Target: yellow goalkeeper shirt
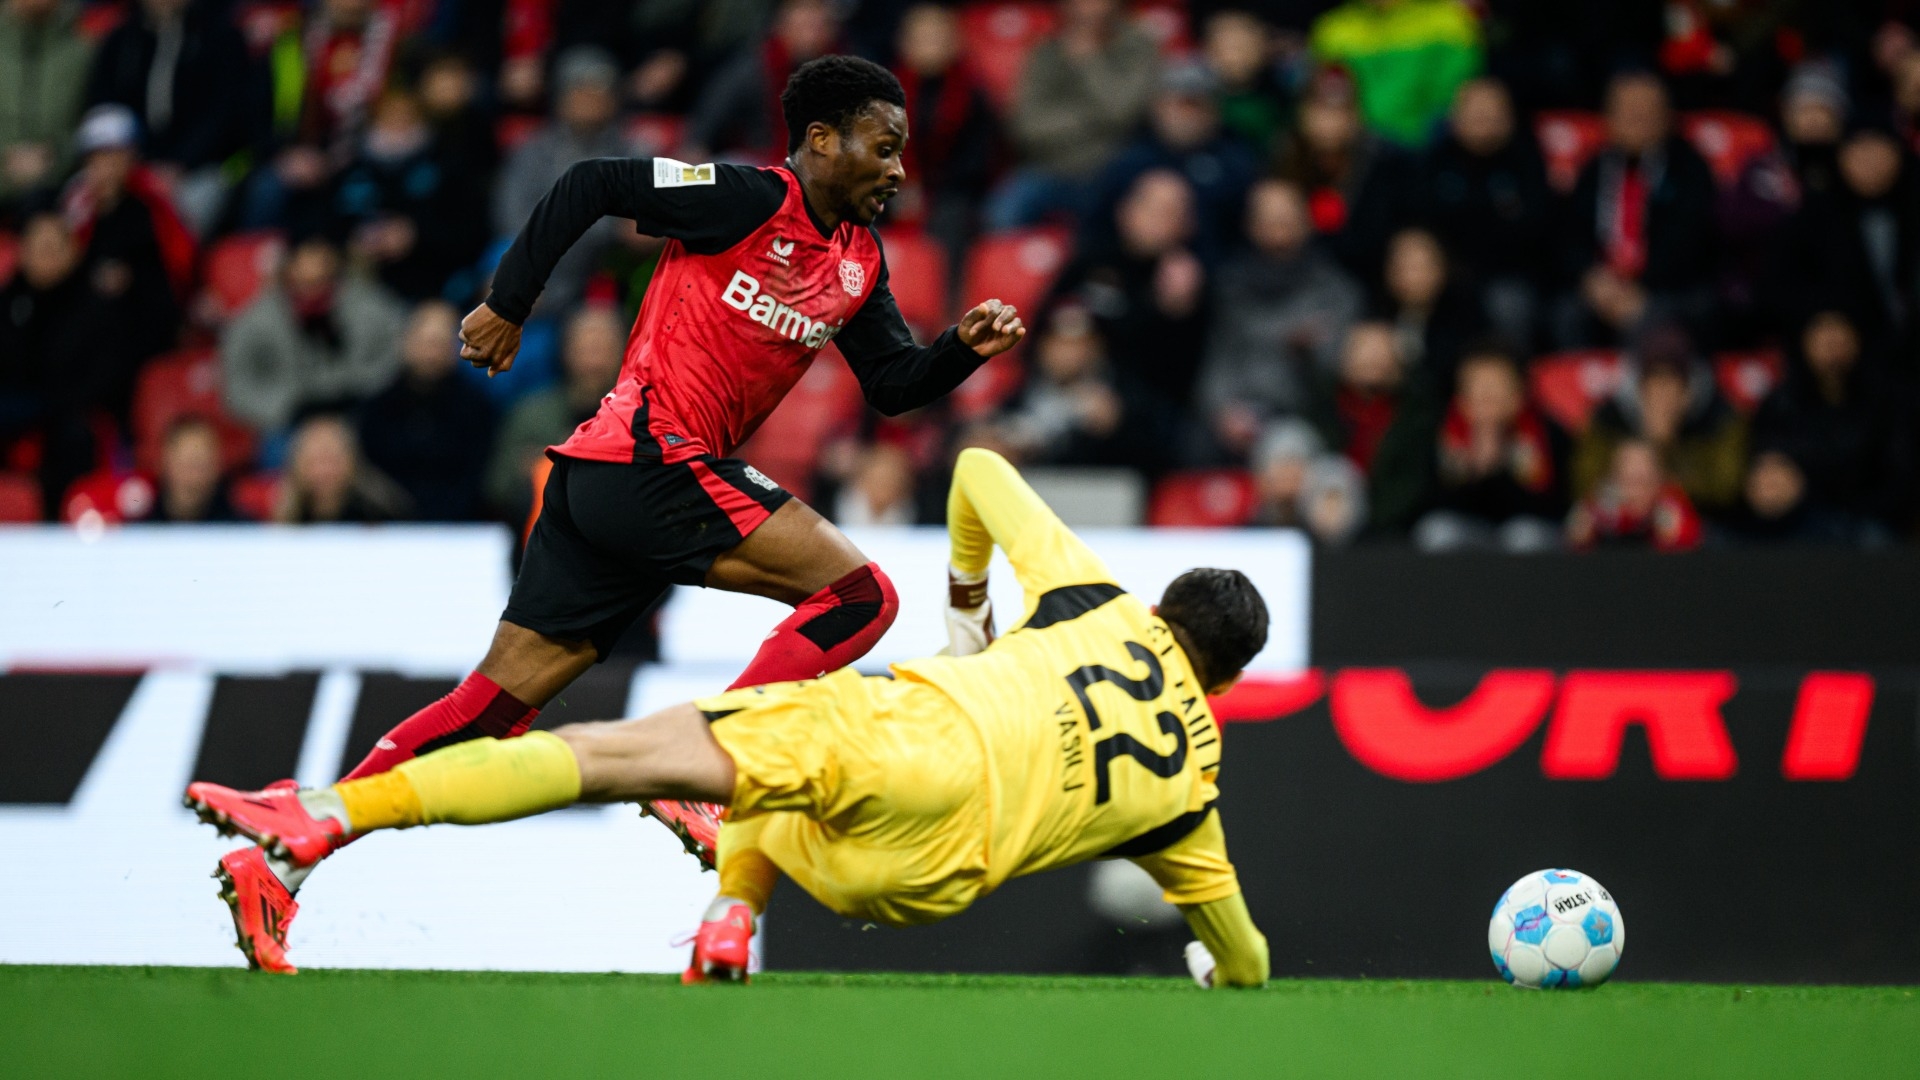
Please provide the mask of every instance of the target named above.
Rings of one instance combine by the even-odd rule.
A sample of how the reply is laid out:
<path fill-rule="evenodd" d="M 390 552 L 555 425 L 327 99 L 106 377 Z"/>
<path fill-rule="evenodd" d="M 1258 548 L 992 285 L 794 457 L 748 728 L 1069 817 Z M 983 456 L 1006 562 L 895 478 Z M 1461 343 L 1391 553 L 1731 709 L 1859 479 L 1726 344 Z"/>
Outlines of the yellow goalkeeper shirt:
<path fill-rule="evenodd" d="M 893 665 L 897 677 L 930 683 L 952 699 L 979 730 L 985 750 L 992 819 L 986 872 L 989 890 L 1011 877 L 1105 856 L 1133 856 L 1159 880 L 1170 902 L 1195 906 L 1233 896 L 1240 890 L 1213 807 L 1221 750 L 1218 729 L 1191 665 L 1169 629 L 1141 600 L 1118 587 L 1106 565 L 1055 516 L 1004 459 L 973 449 L 961 454 L 948 507 L 955 568 L 982 574 L 996 542 L 1005 551 L 1026 596 L 1023 619 L 980 654 L 964 658 L 936 657 Z"/>

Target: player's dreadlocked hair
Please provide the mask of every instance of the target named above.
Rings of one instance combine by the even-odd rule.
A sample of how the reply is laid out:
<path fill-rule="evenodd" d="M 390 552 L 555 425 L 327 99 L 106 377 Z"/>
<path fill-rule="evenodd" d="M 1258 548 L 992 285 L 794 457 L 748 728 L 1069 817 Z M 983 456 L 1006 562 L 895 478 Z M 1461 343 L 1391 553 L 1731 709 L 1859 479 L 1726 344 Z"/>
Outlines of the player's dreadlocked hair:
<path fill-rule="evenodd" d="M 875 100 L 906 108 L 905 94 L 897 78 L 885 68 L 861 58 L 842 55 L 828 55 L 803 63 L 790 77 L 780 99 L 788 136 L 788 153 L 798 148 L 809 125 L 815 122 L 827 123 L 845 134 L 853 121 Z"/>
<path fill-rule="evenodd" d="M 1167 586 L 1158 604 L 1158 615 L 1185 636 L 1195 671 L 1206 689 L 1238 675 L 1266 643 L 1270 617 L 1265 602 L 1252 582 L 1241 571 L 1201 568 L 1185 572 Z"/>

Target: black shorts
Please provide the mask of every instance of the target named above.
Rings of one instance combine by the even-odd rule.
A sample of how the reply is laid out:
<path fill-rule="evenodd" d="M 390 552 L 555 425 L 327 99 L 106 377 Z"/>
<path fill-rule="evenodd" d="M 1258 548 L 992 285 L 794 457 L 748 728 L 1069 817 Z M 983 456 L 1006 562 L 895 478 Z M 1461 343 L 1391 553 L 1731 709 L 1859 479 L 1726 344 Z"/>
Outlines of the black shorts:
<path fill-rule="evenodd" d="M 741 460 L 704 455 L 679 463 L 610 463 L 552 455 L 554 465 L 545 484 L 542 510 L 531 532 L 503 620 L 555 638 L 591 641 L 602 660 L 626 629 L 655 605 L 671 584 L 700 585 L 717 556 L 734 547 L 793 496 Z"/>

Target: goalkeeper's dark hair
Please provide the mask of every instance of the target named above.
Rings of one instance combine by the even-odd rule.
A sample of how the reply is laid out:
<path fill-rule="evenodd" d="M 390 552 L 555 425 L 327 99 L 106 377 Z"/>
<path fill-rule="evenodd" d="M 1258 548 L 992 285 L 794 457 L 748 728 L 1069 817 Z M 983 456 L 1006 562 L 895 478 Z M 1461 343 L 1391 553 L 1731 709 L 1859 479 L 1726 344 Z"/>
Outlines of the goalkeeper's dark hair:
<path fill-rule="evenodd" d="M 806 62 L 792 73 L 779 99 L 788 133 L 787 149 L 790 154 L 799 147 L 809 125 L 821 121 L 846 134 L 854 120 L 876 100 L 905 108 L 906 98 L 899 80 L 887 69 L 866 59 L 843 55 L 828 55 Z"/>
<path fill-rule="evenodd" d="M 1236 677 L 1267 642 L 1269 623 L 1268 609 L 1259 592 L 1247 576 L 1238 570 L 1199 568 L 1185 572 L 1167 586 L 1158 604 L 1158 614 L 1177 631 L 1205 690 Z"/>

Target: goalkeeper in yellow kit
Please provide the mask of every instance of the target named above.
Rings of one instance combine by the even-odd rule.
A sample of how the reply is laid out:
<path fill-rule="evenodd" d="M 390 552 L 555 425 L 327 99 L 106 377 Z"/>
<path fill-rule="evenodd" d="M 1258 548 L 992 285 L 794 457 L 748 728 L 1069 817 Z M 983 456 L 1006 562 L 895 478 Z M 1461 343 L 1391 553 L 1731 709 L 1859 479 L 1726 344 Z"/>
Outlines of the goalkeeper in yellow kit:
<path fill-rule="evenodd" d="M 1250 581 L 1237 571 L 1200 569 L 1179 576 L 1152 608 L 1114 584 L 1109 571 L 999 456 L 976 448 L 960 455 L 949 499 L 952 593 L 948 621 L 957 654 L 893 665 L 890 675 L 864 677 L 849 668 L 812 680 L 736 690 L 633 720 L 573 725 L 507 740 L 477 739 L 408 761 L 387 773 L 316 789 L 242 793 L 195 783 L 188 796 L 210 818 L 303 865 L 317 861 L 360 832 L 433 823 L 480 824 L 528 816 L 581 802 L 695 798 L 729 806 L 718 849 L 720 891 L 697 935 L 688 981 L 746 977 L 747 941 L 781 871 L 836 913 L 890 925 L 926 924 L 958 913 L 1011 877 L 1097 858 L 1128 857 L 1148 871 L 1196 931 L 1188 962 L 1202 985 L 1258 986 L 1268 977 L 1268 947 L 1248 915 L 1214 805 L 1221 744 L 1206 696 L 1226 689 L 1265 643 L 1268 612 Z M 994 545 L 1003 549 L 1025 593 L 1025 617 L 1013 631 L 994 641 L 984 581 Z"/>

